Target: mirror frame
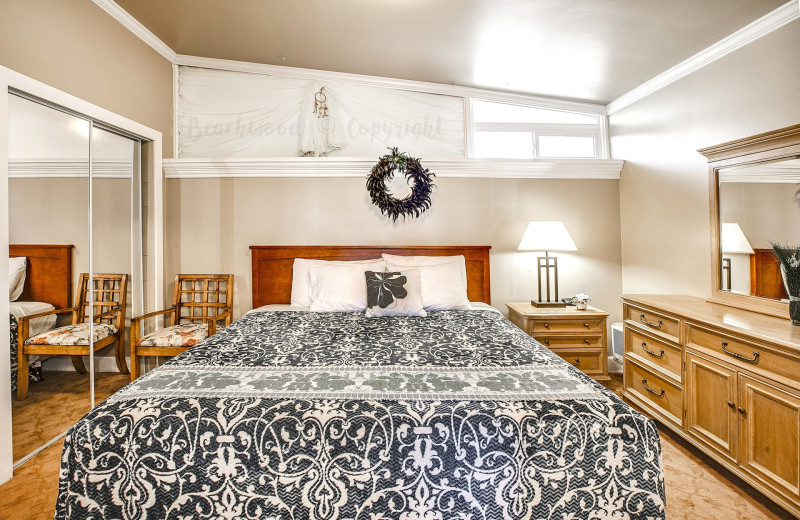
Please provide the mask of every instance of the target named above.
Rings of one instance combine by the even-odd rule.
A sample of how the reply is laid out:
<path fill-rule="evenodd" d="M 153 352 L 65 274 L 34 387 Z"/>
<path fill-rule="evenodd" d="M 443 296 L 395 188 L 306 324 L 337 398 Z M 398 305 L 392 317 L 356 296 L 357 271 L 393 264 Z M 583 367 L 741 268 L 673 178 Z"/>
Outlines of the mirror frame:
<path fill-rule="evenodd" d="M 720 244 L 719 189 L 719 170 L 727 167 L 752 165 L 800 157 L 800 124 L 701 149 L 697 151 L 707 158 L 709 171 L 709 201 L 711 240 L 711 297 L 709 301 L 788 319 L 788 303 L 762 297 L 740 294 L 722 290 L 720 265 L 722 260 Z"/>

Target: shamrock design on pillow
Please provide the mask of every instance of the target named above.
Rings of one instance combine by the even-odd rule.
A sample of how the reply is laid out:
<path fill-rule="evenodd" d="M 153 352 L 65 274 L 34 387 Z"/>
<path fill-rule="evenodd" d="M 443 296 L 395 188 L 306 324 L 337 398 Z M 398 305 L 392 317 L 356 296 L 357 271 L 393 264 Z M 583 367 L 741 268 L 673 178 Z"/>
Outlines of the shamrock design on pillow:
<path fill-rule="evenodd" d="M 405 286 L 407 282 L 407 277 L 400 272 L 379 272 L 365 271 L 367 287 L 367 307 L 377 307 L 384 309 L 395 303 L 395 299 L 399 300 L 404 299 L 408 296 L 408 292 Z"/>

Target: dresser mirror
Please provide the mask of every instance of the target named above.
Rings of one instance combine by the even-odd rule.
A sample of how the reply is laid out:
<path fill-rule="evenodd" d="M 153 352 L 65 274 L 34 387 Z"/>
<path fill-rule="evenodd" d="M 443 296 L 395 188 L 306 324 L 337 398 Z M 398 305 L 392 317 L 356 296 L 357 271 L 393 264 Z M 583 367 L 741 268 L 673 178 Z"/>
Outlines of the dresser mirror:
<path fill-rule="evenodd" d="M 788 301 L 777 261 L 772 254 L 770 243 L 800 244 L 800 199 L 800 125 L 794 126 L 700 150 L 709 160 L 711 228 L 712 283 L 712 301 L 781 317 L 788 317 Z"/>

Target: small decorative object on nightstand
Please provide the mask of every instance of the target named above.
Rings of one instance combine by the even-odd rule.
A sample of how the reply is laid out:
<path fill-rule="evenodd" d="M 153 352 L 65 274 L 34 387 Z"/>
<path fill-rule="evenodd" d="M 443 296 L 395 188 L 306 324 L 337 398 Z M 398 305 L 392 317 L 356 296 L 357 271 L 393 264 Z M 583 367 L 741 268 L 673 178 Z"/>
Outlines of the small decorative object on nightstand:
<path fill-rule="evenodd" d="M 506 304 L 509 310 L 509 320 L 561 357 L 597 381 L 609 380 L 607 364 L 606 343 L 607 338 L 606 325 L 608 313 L 599 309 L 589 306 L 584 310 L 578 310 L 574 307 L 558 308 L 549 308 L 535 307 L 526 302 L 514 302 Z"/>

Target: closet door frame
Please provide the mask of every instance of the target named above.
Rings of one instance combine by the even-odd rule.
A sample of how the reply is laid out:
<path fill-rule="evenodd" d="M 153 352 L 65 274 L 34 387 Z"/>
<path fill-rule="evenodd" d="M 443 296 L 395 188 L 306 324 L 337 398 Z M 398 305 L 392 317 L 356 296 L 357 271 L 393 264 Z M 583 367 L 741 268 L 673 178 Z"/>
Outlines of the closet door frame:
<path fill-rule="evenodd" d="M 0 152 L 0 200 L 8 202 L 8 90 L 14 89 L 48 101 L 143 138 L 151 142 L 152 152 L 148 154 L 147 168 L 153 172 L 152 190 L 154 203 L 151 209 L 153 221 L 152 258 L 155 274 L 152 281 L 154 300 L 156 306 L 163 301 L 164 229 L 163 215 L 164 181 L 162 166 L 162 133 L 5 67 L 0 66 Z M 13 477 L 12 424 L 11 394 L 9 385 L 0 385 L 0 485 Z M 9 347 L 9 323 L 7 318 L 2 318 L 9 315 L 8 301 L 0 297 L 0 381 L 10 381 Z M 9 241 L 8 211 L 0 211 L 0 250 L 8 251 Z M 4 254 L 0 256 L 0 294 L 8 290 L 8 255 Z"/>

